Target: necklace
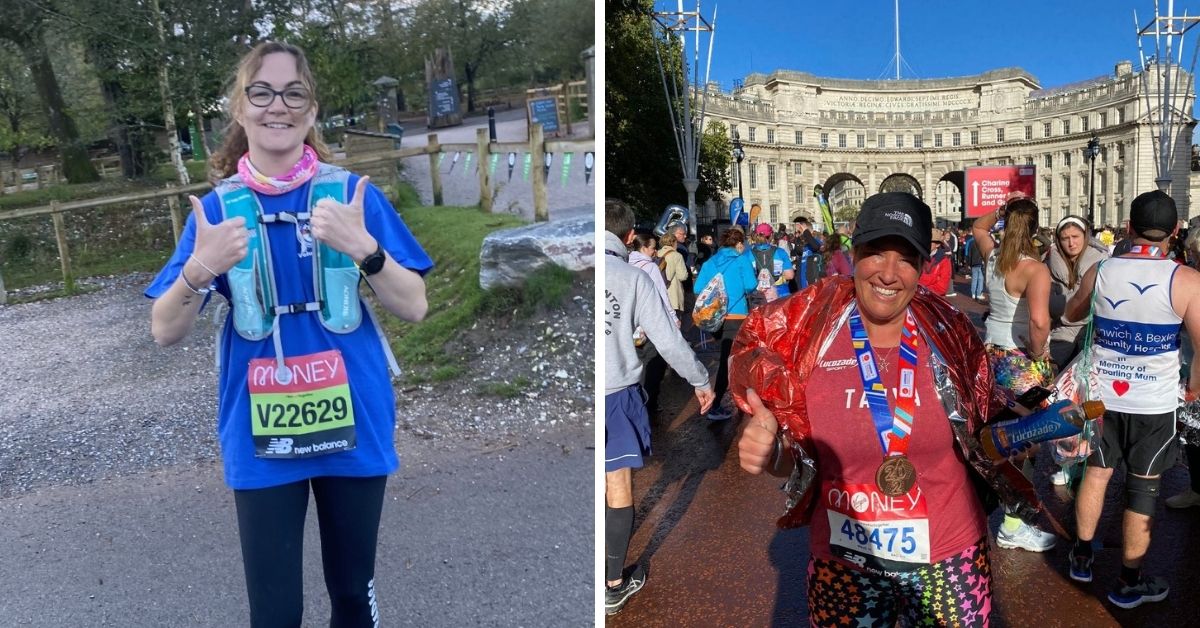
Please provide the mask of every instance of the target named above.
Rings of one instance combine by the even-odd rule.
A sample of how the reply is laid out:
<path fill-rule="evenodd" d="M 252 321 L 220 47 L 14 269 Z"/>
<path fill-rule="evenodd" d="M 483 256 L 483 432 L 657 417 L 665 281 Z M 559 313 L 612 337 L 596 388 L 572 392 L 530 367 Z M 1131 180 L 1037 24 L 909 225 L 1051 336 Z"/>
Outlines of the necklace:
<path fill-rule="evenodd" d="M 877 351 L 879 368 L 881 373 L 887 373 L 890 369 L 892 358 L 896 353 L 899 347 L 899 346 L 889 348 Z"/>

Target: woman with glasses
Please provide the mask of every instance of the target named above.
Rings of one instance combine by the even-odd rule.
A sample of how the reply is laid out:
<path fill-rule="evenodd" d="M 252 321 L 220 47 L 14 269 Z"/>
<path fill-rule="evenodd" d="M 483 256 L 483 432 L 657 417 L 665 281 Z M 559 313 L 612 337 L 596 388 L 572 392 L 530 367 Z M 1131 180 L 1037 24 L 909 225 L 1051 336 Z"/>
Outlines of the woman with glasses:
<path fill-rule="evenodd" d="M 365 281 L 383 308 L 404 320 L 420 321 L 428 309 L 423 276 L 433 265 L 381 191 L 364 178 L 329 164 L 331 154 L 314 126 L 318 109 L 313 78 L 302 50 L 286 44 L 266 41 L 242 58 L 228 94 L 230 125 L 210 163 L 216 187 L 201 199 L 190 197 L 193 210 L 173 255 L 145 292 L 153 300 L 151 330 L 158 345 L 173 345 L 189 333 L 204 305 L 215 292 L 231 303 L 219 338 L 218 431 L 226 481 L 234 492 L 252 626 L 298 626 L 302 615 L 302 539 L 310 491 L 315 497 L 326 583 L 331 601 L 331 626 L 378 626 L 374 563 L 386 477 L 399 467 L 394 445 L 395 399 L 388 371 L 395 361 L 368 308 L 358 298 L 359 283 Z"/>

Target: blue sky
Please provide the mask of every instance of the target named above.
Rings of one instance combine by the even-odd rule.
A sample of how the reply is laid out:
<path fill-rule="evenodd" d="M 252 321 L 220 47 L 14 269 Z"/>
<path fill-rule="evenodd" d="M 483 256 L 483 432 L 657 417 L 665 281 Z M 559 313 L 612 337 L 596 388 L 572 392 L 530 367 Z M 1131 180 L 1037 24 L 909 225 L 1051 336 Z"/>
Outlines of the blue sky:
<path fill-rule="evenodd" d="M 902 78 L 932 78 L 969 75 L 1004 67 L 1021 67 L 1036 77 L 1044 89 L 1111 73 L 1116 62 L 1125 58 L 1139 65 L 1133 10 L 1143 25 L 1154 16 L 1154 0 L 1123 1 L 1107 0 L 1000 1 L 900 0 L 901 52 L 908 66 L 902 69 Z M 823 3 L 775 0 L 703 0 L 700 13 L 710 20 L 716 5 L 716 36 L 710 77 L 727 90 L 752 71 L 766 73 L 779 69 L 806 71 L 820 76 L 861 79 L 894 78 L 895 72 L 888 66 L 894 54 L 894 0 L 827 0 Z M 1175 0 L 1175 14 L 1200 15 L 1200 0 Z M 1200 35 L 1200 26 L 1188 33 L 1183 66 L 1187 68 Z M 676 10 L 677 2 L 660 0 L 655 5 L 661 10 Z M 695 10 L 696 0 L 684 0 L 684 10 Z M 1160 11 L 1166 15 L 1167 0 L 1160 0 Z M 703 66 L 705 39 L 701 43 L 701 68 Z M 1144 40 L 1148 56 L 1152 39 Z"/>

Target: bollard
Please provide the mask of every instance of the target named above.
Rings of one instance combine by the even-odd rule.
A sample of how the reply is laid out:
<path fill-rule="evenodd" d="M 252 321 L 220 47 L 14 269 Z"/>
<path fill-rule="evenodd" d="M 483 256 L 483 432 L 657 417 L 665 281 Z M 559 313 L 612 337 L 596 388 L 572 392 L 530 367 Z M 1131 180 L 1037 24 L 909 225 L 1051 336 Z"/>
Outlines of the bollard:
<path fill-rule="evenodd" d="M 489 142 L 493 143 L 497 142 L 497 138 L 495 116 L 495 112 L 494 107 L 490 106 L 487 108 L 488 122 Z"/>

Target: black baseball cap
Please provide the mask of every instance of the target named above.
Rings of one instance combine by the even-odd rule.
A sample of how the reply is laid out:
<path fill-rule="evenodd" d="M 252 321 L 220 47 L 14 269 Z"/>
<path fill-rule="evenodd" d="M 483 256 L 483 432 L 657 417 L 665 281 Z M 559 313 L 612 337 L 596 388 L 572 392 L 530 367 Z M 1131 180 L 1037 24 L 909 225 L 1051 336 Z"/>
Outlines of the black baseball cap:
<path fill-rule="evenodd" d="M 1178 223 L 1178 214 L 1175 202 L 1170 196 L 1159 190 L 1155 190 L 1138 195 L 1131 203 L 1130 225 L 1136 234 L 1150 240 L 1159 241 L 1163 240 L 1173 233 Z"/>
<path fill-rule="evenodd" d="M 931 254 L 932 226 L 932 215 L 929 206 L 912 194 L 905 192 L 888 192 L 873 195 L 864 202 L 857 217 L 851 244 L 855 246 L 867 243 L 886 236 L 900 236 L 914 246 L 922 258 L 929 259 Z"/>

